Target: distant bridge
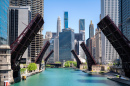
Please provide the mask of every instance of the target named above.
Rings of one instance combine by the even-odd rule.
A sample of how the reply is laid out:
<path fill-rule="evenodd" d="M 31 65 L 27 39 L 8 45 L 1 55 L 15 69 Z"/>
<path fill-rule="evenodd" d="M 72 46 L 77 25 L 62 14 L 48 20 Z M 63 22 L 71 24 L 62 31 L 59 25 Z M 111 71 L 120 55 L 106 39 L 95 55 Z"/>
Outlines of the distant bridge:
<path fill-rule="evenodd" d="M 47 65 L 55 65 L 53 66 L 57 68 L 61 67 L 61 63 L 47 63 Z"/>
<path fill-rule="evenodd" d="M 77 68 L 81 68 L 80 67 L 81 62 L 79 58 L 74 50 L 71 50 L 72 54 L 73 54 L 75 59 L 76 59 L 77 63 Z"/>
<path fill-rule="evenodd" d="M 92 69 L 92 65 L 96 65 L 96 62 L 91 54 L 88 49 L 84 42 L 83 41 L 80 45 L 84 51 L 86 55 L 87 59 L 88 69 L 90 72 Z"/>

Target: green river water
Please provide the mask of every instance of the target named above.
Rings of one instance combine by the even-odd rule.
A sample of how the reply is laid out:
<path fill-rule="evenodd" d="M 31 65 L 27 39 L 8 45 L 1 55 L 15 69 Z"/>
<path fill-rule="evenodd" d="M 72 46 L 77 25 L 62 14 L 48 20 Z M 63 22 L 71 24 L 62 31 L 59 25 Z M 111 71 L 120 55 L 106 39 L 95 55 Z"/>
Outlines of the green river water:
<path fill-rule="evenodd" d="M 127 86 L 122 84 L 121 84 L 107 79 L 107 78 L 101 75 L 90 75 L 81 71 L 75 71 L 74 69 L 66 68 L 47 68 L 46 70 L 40 73 L 29 77 L 25 80 L 18 83 L 16 83 L 10 86 Z"/>

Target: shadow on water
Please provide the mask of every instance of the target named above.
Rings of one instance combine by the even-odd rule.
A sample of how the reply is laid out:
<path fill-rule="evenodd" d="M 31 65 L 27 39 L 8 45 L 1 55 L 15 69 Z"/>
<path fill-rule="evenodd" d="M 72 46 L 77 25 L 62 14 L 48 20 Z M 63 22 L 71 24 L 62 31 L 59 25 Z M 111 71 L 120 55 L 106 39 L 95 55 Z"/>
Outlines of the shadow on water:
<path fill-rule="evenodd" d="M 78 74 L 78 75 L 83 76 L 87 77 L 85 76 L 90 77 L 104 77 L 104 75 L 97 75 L 89 74 L 85 73 L 87 74 Z"/>
<path fill-rule="evenodd" d="M 77 81 L 81 83 L 103 83 L 107 85 L 114 86 L 129 86 L 121 83 L 120 83 L 108 80 L 93 80 L 85 79 L 87 80 L 83 79 L 78 79 Z"/>

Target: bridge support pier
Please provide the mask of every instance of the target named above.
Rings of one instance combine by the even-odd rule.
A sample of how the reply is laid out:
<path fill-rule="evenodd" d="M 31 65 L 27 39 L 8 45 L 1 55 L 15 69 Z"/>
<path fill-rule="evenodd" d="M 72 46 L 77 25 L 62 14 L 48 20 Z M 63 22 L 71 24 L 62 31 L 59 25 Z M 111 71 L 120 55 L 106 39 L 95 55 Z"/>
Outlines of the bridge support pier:
<path fill-rule="evenodd" d="M 124 69 L 125 75 L 126 77 L 130 78 L 130 69 Z"/>
<path fill-rule="evenodd" d="M 20 67 L 19 65 L 18 68 L 18 69 L 13 70 L 13 78 L 15 83 L 18 82 L 22 81 L 21 80 Z"/>

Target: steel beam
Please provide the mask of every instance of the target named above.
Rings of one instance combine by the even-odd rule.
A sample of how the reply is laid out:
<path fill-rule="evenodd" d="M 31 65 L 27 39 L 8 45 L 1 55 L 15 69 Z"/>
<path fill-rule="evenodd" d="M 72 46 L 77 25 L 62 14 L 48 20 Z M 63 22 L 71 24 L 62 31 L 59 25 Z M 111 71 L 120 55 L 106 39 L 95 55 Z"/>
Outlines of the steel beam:
<path fill-rule="evenodd" d="M 48 40 L 46 43 L 39 54 L 35 61 L 35 63 L 40 64 L 41 64 L 43 57 L 46 51 L 50 45 L 50 42 Z"/>
<path fill-rule="evenodd" d="M 75 58 L 77 62 L 77 68 L 81 68 L 80 67 L 81 62 L 79 58 L 74 50 L 71 50 L 71 51 Z"/>
<path fill-rule="evenodd" d="M 43 17 L 39 14 L 37 12 L 36 16 L 35 16 L 24 30 L 15 41 L 16 42 L 12 42 L 14 43 L 10 46 L 12 51 L 11 52 L 11 67 L 13 71 L 13 73 L 14 81 L 17 82 L 21 80 L 20 73 L 20 64 L 19 64 L 22 57 L 24 53 L 27 48 L 38 32 L 41 28 L 44 23 Z"/>
<path fill-rule="evenodd" d="M 129 77 L 130 77 L 130 42 L 122 33 L 110 18 L 111 17 L 107 16 L 103 18 L 98 24 L 98 26 L 102 31 L 106 37 L 118 53 L 122 61 L 122 68 L 124 69 L 125 73 L 126 76 Z"/>
<path fill-rule="evenodd" d="M 86 55 L 87 59 L 88 69 L 90 72 L 92 69 L 92 65 L 96 65 L 96 62 L 91 54 L 88 49 L 84 42 L 83 41 L 80 45 L 84 51 Z"/>

